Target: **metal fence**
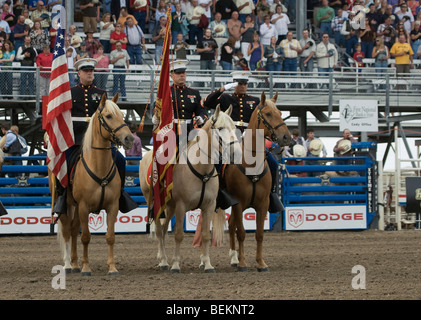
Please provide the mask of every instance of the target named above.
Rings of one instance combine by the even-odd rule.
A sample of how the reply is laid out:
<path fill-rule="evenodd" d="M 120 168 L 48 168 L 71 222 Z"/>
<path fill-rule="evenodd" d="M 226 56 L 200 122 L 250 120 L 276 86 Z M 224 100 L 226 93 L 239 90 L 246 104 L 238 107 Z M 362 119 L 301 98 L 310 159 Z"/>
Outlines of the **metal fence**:
<path fill-rule="evenodd" d="M 403 105 L 414 107 L 420 105 L 416 97 L 420 96 L 421 80 L 421 70 L 417 69 L 413 70 L 408 74 L 396 74 L 395 68 L 382 69 L 369 67 L 363 68 L 343 68 L 336 71 L 323 75 L 316 72 L 298 72 L 292 73 L 260 71 L 252 72 L 249 83 L 249 95 L 260 95 L 262 91 L 271 96 L 277 91 L 282 97 L 277 101 L 281 105 L 301 105 L 306 106 L 329 105 L 330 107 L 341 99 L 359 97 L 379 100 L 379 105 Z M 159 74 L 149 65 L 132 65 L 128 71 L 123 73 L 113 70 L 111 65 L 109 70 L 96 71 L 95 84 L 99 87 L 105 89 L 110 97 L 116 92 L 120 92 L 120 97 L 132 103 L 146 104 L 154 101 L 156 89 L 159 82 Z M 14 66 L 0 69 L 0 99 L 35 100 L 38 112 L 42 104 L 43 84 L 47 83 L 40 73 L 39 68 Z M 203 99 L 211 92 L 232 81 L 229 71 L 215 70 L 189 70 L 187 76 L 187 85 L 200 91 Z M 74 84 L 78 83 L 77 73 L 69 72 Z"/>

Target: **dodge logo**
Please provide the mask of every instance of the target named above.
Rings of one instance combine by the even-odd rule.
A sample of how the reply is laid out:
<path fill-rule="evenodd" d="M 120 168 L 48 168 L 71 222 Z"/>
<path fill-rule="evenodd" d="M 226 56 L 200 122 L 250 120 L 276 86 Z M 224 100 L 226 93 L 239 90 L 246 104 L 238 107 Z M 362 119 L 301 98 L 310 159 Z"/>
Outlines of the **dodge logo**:
<path fill-rule="evenodd" d="M 297 228 L 304 223 L 304 211 L 300 209 L 289 209 L 287 215 L 289 224 L 295 228 Z"/>

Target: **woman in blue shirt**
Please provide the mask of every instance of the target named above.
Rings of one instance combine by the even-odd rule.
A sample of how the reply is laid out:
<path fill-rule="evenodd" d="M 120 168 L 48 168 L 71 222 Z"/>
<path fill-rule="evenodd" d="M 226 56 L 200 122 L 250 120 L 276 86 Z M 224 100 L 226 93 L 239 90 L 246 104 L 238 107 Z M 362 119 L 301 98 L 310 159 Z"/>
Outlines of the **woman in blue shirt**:
<path fill-rule="evenodd" d="M 6 40 L 2 47 L 2 51 L 3 55 L 1 60 L 0 58 L 0 65 L 2 65 L 2 70 L 7 72 L 1 72 L 0 83 L 2 83 L 1 90 L 2 95 L 4 95 L 3 99 L 8 99 L 12 100 L 13 98 L 12 93 L 13 95 L 13 77 L 12 64 L 15 58 L 15 52 L 14 47 L 11 41 Z"/>

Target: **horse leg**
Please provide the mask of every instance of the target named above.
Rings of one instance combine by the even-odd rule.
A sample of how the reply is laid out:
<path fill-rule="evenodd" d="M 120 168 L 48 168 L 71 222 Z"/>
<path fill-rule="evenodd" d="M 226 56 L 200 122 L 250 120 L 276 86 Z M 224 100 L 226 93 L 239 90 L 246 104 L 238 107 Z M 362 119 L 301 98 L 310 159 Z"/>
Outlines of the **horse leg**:
<path fill-rule="evenodd" d="M 114 255 L 115 233 L 115 221 L 117 217 L 118 213 L 118 208 L 116 207 L 110 210 L 109 209 L 110 213 L 107 212 L 107 227 L 106 240 L 108 247 L 108 255 L 107 264 L 109 267 L 108 275 L 118 275 L 118 270 L 116 269 Z"/>
<path fill-rule="evenodd" d="M 72 220 L 71 231 L 71 237 L 72 241 L 71 246 L 71 257 L 72 273 L 79 273 L 81 272 L 80 267 L 78 263 L 77 244 L 78 236 L 80 232 L 80 222 L 77 210 L 77 208 L 73 206 L 69 206 L 68 209 L 68 215 L 73 216 Z"/>
<path fill-rule="evenodd" d="M 209 255 L 211 239 L 210 227 L 210 223 L 212 212 L 209 208 L 214 208 L 216 203 L 212 202 L 210 206 L 208 206 L 207 210 L 202 211 L 202 221 L 201 230 L 202 248 L 201 261 L 204 266 L 205 273 L 214 273 L 215 271 L 214 267 L 210 264 L 210 255 Z"/>
<path fill-rule="evenodd" d="M 88 223 L 89 215 L 88 209 L 85 207 L 81 208 L 81 204 L 79 204 L 78 211 L 80 219 L 81 226 L 82 232 L 81 237 L 81 241 L 83 245 L 82 268 L 82 276 L 90 276 L 91 274 L 91 270 L 89 264 L 88 251 L 88 247 L 90 242 L 91 236 L 89 229 Z"/>
<path fill-rule="evenodd" d="M 173 263 L 171 269 L 171 273 L 180 273 L 180 262 L 181 258 L 180 253 L 181 242 L 183 241 L 184 237 L 184 227 L 183 229 L 184 222 L 184 218 L 186 210 L 185 211 L 185 206 L 179 203 L 176 207 L 175 210 L 176 221 L 175 242 L 175 250 L 173 258 Z"/>
<path fill-rule="evenodd" d="M 71 234 L 70 230 L 71 226 L 71 222 L 68 216 L 66 215 L 61 215 L 58 224 L 59 222 L 58 229 L 58 238 L 60 245 L 61 250 L 63 259 L 65 272 L 66 274 L 71 273 L 72 268 L 70 255 L 71 251 L 71 242 L 70 240 Z"/>
<path fill-rule="evenodd" d="M 263 256 L 263 248 L 264 226 L 264 222 L 266 217 L 267 211 L 267 206 L 264 207 L 266 208 L 260 208 L 256 209 L 256 229 L 255 238 L 257 243 L 256 256 L 257 268 L 258 272 L 269 271 L 268 267 L 264 261 Z"/>
<path fill-rule="evenodd" d="M 231 258 L 231 262 L 230 262 L 232 267 L 237 267 L 239 262 L 238 259 L 238 253 L 235 248 L 236 248 L 236 223 L 234 215 L 232 211 L 228 222 L 228 227 L 230 246 L 229 255 Z M 217 210 L 221 210 L 223 209 L 219 209 Z"/>
<path fill-rule="evenodd" d="M 168 260 L 165 248 L 165 237 L 167 232 L 170 219 L 165 219 L 165 221 L 157 221 L 156 224 L 156 232 L 158 240 L 158 253 L 157 257 L 159 261 L 160 261 L 158 265 L 159 269 L 163 271 L 168 270 L 169 270 L 169 267 Z M 168 211 L 167 209 L 166 215 L 168 215 Z"/>
<path fill-rule="evenodd" d="M 235 221 L 237 230 L 236 229 L 237 234 L 237 238 L 239 247 L 238 254 L 238 263 L 237 270 L 240 271 L 248 271 L 247 266 L 245 262 L 245 256 L 244 245 L 245 237 L 246 233 L 243 225 L 242 216 L 242 207 L 238 204 L 232 207 L 232 213 L 234 216 Z"/>

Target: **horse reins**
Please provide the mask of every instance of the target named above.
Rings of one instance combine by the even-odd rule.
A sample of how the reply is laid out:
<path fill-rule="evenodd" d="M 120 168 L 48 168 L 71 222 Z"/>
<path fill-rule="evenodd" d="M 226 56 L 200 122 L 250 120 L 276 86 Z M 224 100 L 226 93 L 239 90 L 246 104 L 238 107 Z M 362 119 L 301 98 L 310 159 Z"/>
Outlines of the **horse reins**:
<path fill-rule="evenodd" d="M 274 127 L 266 120 L 261 111 L 264 107 L 264 106 L 260 108 L 259 107 L 257 112 L 258 120 L 258 128 L 260 125 L 260 121 L 264 122 L 263 123 L 270 132 L 271 133 L 271 137 L 270 137 L 273 142 L 277 142 L 278 139 L 275 132 L 276 130 L 284 125 L 286 125 L 287 124 L 283 121 L 279 124 Z"/>
<path fill-rule="evenodd" d="M 128 126 L 125 122 L 116 128 L 115 129 L 111 129 L 108 124 L 104 118 L 101 113 L 103 110 L 105 106 L 99 107 L 98 108 L 98 119 L 101 125 L 100 128 L 100 133 L 103 139 L 104 138 L 105 139 L 102 133 L 101 127 L 104 127 L 105 130 L 111 134 L 112 140 L 109 140 L 113 143 L 119 145 L 121 144 L 119 140 L 116 135 L 117 132 L 124 127 Z M 102 148 L 98 148 L 96 149 L 100 149 Z"/>

